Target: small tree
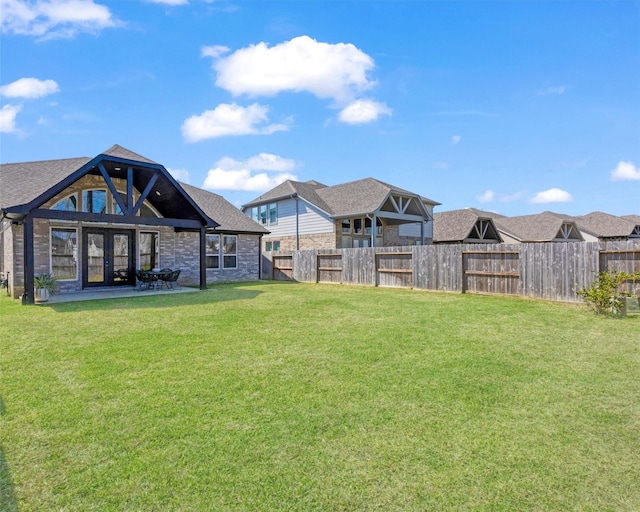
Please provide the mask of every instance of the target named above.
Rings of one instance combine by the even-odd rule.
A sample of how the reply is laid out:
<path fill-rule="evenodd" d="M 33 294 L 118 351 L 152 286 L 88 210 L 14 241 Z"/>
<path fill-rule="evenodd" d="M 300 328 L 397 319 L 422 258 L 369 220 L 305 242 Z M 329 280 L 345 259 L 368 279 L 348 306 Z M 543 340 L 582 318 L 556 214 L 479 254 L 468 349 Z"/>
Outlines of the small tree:
<path fill-rule="evenodd" d="M 631 295 L 626 291 L 620 291 L 620 287 L 627 281 L 631 280 L 635 284 L 636 280 L 640 280 L 640 272 L 636 272 L 631 274 L 621 271 L 605 271 L 600 272 L 589 288 L 584 288 L 577 293 L 582 297 L 586 303 L 593 307 L 596 312 L 600 314 L 619 315 L 623 307 L 623 302 L 622 297 Z"/>

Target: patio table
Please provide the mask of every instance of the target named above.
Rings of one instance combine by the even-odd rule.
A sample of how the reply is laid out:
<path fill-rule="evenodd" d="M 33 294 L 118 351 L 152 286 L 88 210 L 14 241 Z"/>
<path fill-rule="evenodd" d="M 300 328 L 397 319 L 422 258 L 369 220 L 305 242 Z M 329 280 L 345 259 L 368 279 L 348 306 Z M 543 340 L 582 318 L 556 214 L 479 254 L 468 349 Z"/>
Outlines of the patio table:
<path fill-rule="evenodd" d="M 149 270 L 145 271 L 139 271 L 143 276 L 147 275 L 150 279 L 149 281 L 143 280 L 142 282 L 147 284 L 146 288 L 140 288 L 143 289 L 159 289 L 162 285 L 162 283 L 166 283 L 165 279 L 166 279 L 171 272 L 170 270 Z M 159 285 L 158 288 L 155 287 Z"/>

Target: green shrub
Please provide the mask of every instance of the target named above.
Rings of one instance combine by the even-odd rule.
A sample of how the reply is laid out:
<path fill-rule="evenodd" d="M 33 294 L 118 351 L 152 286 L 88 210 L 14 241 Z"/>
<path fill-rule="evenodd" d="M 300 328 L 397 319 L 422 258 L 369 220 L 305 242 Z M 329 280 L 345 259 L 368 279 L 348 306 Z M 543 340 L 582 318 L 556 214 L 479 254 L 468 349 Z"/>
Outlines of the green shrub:
<path fill-rule="evenodd" d="M 627 281 L 632 281 L 634 285 L 636 281 L 640 280 L 640 272 L 636 272 L 632 274 L 620 271 L 606 271 L 600 272 L 589 288 L 584 288 L 577 293 L 582 297 L 586 303 L 593 307 L 596 312 L 600 314 L 619 315 L 623 306 L 623 302 L 622 298 L 631 295 L 625 290 L 620 291 L 620 287 Z"/>
<path fill-rule="evenodd" d="M 34 276 L 34 289 L 43 289 L 47 290 L 51 293 L 58 293 L 59 289 L 57 281 L 52 275 L 47 273 L 48 274 L 40 274 Z"/>

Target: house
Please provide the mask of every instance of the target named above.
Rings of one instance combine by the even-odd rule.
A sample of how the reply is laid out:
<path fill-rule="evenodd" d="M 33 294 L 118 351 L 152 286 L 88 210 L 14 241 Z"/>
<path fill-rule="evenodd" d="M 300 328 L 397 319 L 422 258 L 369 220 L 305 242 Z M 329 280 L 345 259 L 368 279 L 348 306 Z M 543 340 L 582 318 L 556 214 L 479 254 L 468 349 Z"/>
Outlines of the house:
<path fill-rule="evenodd" d="M 177 183 L 164 166 L 117 145 L 93 158 L 78 158 L 8 164 L 0 165 L 0 270 L 7 276 L 12 295 L 15 299 L 25 291 L 26 302 L 32 302 L 34 274 L 50 273 L 57 278 L 61 292 L 73 292 L 88 288 L 135 285 L 135 269 L 181 268 L 180 282 L 206 288 L 207 282 L 259 278 L 259 238 L 268 232 L 265 228 L 253 222 L 218 195 Z"/>
<path fill-rule="evenodd" d="M 620 217 L 602 212 L 593 212 L 586 215 L 574 217 L 575 220 L 585 240 L 590 241 L 610 241 L 619 240 L 640 239 L 640 216 L 632 215 Z"/>
<path fill-rule="evenodd" d="M 497 229 L 492 216 L 501 217 L 497 215 L 472 208 L 461 209 L 435 213 L 433 227 L 433 244 L 467 243 L 500 243 L 503 241 Z"/>
<path fill-rule="evenodd" d="M 539 214 L 509 217 L 488 213 L 492 216 L 499 234 L 505 243 L 548 242 L 568 242 L 585 241 L 578 227 L 575 220 L 571 217 L 546 211 Z"/>
<path fill-rule="evenodd" d="M 330 248 L 345 248 L 410 245 L 431 243 L 433 236 L 433 209 L 438 203 L 414 193 L 371 178 L 330 186 L 315 181 L 300 182 L 288 180 L 241 207 L 245 214 L 271 231 L 263 237 L 263 249 L 267 251 Z"/>

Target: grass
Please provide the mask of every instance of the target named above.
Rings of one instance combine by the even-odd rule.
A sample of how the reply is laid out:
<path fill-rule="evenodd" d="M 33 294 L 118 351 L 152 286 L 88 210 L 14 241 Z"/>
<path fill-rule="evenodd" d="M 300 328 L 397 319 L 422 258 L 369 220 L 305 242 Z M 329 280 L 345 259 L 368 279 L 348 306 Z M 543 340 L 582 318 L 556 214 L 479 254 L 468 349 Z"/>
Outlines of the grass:
<path fill-rule="evenodd" d="M 402 290 L 266 282 L 217 286 L 201 293 L 27 307 L 5 298 L 0 301 L 0 510 L 38 511 L 43 510 L 294 510 L 298 511 L 371 510 L 640 510 L 640 317 L 617 319 L 597 317 L 584 307 L 500 297 L 439 294 Z"/>

